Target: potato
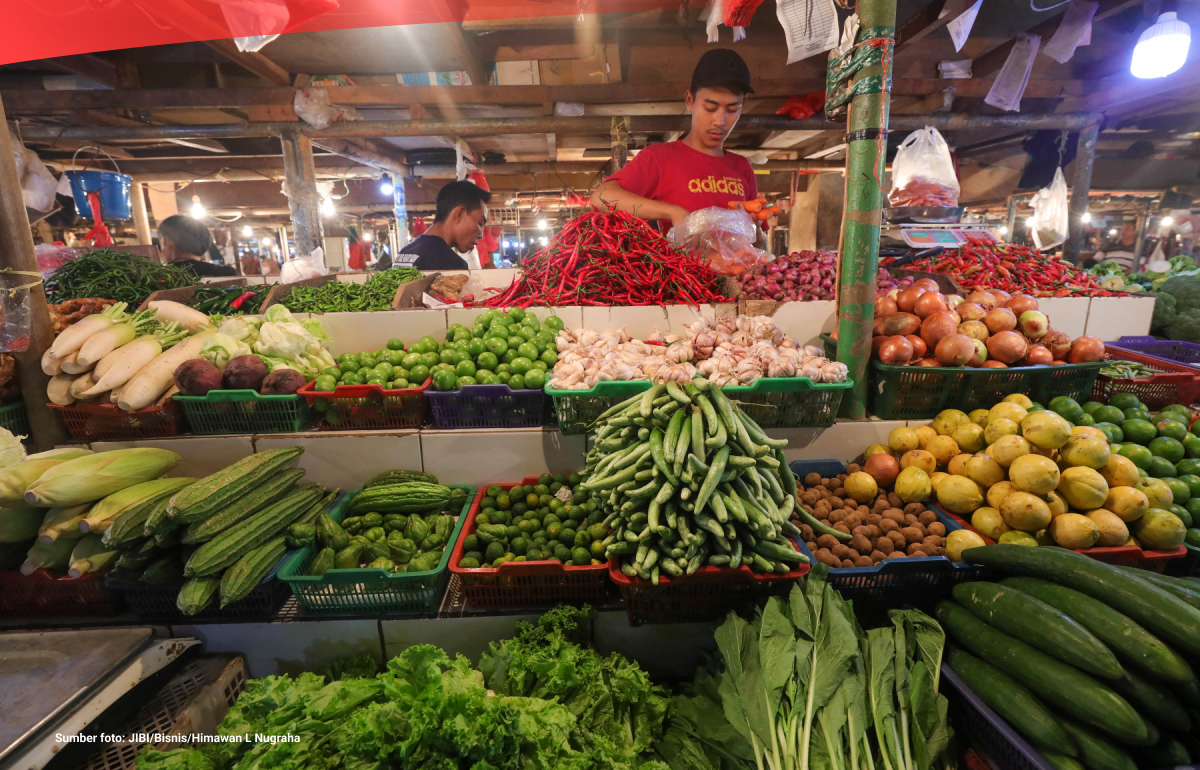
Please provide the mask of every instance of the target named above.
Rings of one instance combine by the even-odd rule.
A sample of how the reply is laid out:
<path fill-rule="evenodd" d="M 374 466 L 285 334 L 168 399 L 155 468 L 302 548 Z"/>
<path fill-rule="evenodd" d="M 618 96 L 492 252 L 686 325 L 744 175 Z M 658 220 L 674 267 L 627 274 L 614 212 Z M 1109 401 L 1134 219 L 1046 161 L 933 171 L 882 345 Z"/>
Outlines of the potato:
<path fill-rule="evenodd" d="M 833 492 L 839 488 L 840 482 L 836 479 L 828 479 L 823 482 L 823 485 L 828 491 Z"/>
<path fill-rule="evenodd" d="M 923 544 L 936 548 L 943 546 L 944 542 L 944 538 L 936 535 L 929 535 L 922 540 Z"/>
<path fill-rule="evenodd" d="M 869 526 L 864 524 L 853 528 L 851 532 L 853 536 L 863 535 L 869 537 L 870 530 Z"/>
<path fill-rule="evenodd" d="M 878 526 L 882 519 L 882 512 L 877 512 L 871 514 L 867 516 L 866 520 L 866 524 Z"/>
<path fill-rule="evenodd" d="M 927 532 L 931 535 L 936 535 L 942 537 L 946 536 L 946 530 L 945 525 L 938 521 L 935 521 L 927 526 Z"/>
<path fill-rule="evenodd" d="M 829 550 L 825 549 L 820 549 L 815 555 L 817 560 L 832 567 L 840 567 L 840 560 L 833 556 Z"/>
<path fill-rule="evenodd" d="M 898 494 L 894 492 L 890 492 L 887 497 L 890 506 L 894 508 L 898 508 L 904 504 L 902 499 Z"/>
<path fill-rule="evenodd" d="M 880 523 L 879 528 L 882 534 L 886 534 L 889 532 L 899 530 L 901 525 L 889 518 L 884 518 Z"/>
<path fill-rule="evenodd" d="M 827 534 L 823 534 L 816 539 L 819 548 L 825 550 L 831 549 L 840 543 L 838 539 L 832 535 Z"/>
<path fill-rule="evenodd" d="M 809 524 L 802 524 L 799 528 L 803 539 L 807 541 L 815 539 L 815 532 Z"/>
<path fill-rule="evenodd" d="M 871 542 L 864 533 L 859 532 L 853 537 L 850 544 L 851 548 L 852 548 L 860 553 L 869 553 L 872 548 Z"/>
<path fill-rule="evenodd" d="M 807 474 L 804 478 L 804 482 L 805 486 L 810 487 L 816 486 L 824 481 L 819 474 L 814 472 Z"/>
<path fill-rule="evenodd" d="M 843 500 L 847 497 L 847 493 L 844 487 L 839 487 L 834 490 L 834 496 L 838 498 Z"/>
<path fill-rule="evenodd" d="M 815 541 L 806 541 L 805 544 L 809 551 L 815 554 L 815 552 L 820 549 Z"/>
<path fill-rule="evenodd" d="M 894 542 L 889 537 L 881 536 L 875 542 L 875 546 L 877 550 L 885 554 L 888 554 L 895 550 L 896 546 Z"/>
<path fill-rule="evenodd" d="M 872 563 L 877 563 L 885 558 L 885 554 L 881 550 L 876 549 L 871 552 L 870 557 Z"/>
<path fill-rule="evenodd" d="M 841 563 L 840 567 L 848 569 L 854 567 L 854 561 L 850 559 L 844 559 Z"/>
<path fill-rule="evenodd" d="M 907 538 L 898 530 L 894 530 L 887 533 L 885 536 L 891 539 L 897 549 L 903 549 L 907 544 Z"/>
<path fill-rule="evenodd" d="M 910 556 L 922 556 L 927 555 L 922 551 L 922 547 L 920 543 L 910 543 L 907 548 L 906 553 Z"/>
<path fill-rule="evenodd" d="M 899 534 L 903 536 L 906 543 L 910 544 L 915 543 L 920 543 L 924 536 L 924 533 L 919 529 L 915 527 L 905 527 L 899 531 Z"/>
<path fill-rule="evenodd" d="M 833 528 L 846 534 L 846 535 L 850 535 L 850 529 L 846 526 L 844 522 L 839 522 L 835 524 L 834 523 Z"/>
<path fill-rule="evenodd" d="M 906 554 L 902 551 L 897 550 L 889 554 L 887 558 L 891 559 L 906 558 Z"/>
<path fill-rule="evenodd" d="M 837 510 L 829 513 L 828 519 L 831 523 L 835 523 L 843 521 L 848 515 L 844 510 Z"/>
<path fill-rule="evenodd" d="M 913 526 L 919 523 L 919 517 L 915 514 L 905 514 L 904 521 L 906 526 Z"/>
<path fill-rule="evenodd" d="M 919 522 L 923 525 L 928 525 L 937 521 L 936 513 L 927 510 L 918 515 Z"/>
<path fill-rule="evenodd" d="M 868 536 L 872 539 L 879 537 L 883 534 L 881 528 L 877 525 L 866 525 L 870 528 L 870 533 Z"/>
<path fill-rule="evenodd" d="M 869 567 L 874 566 L 874 562 L 870 556 L 860 556 L 854 560 L 854 565 L 857 567 Z"/>
<path fill-rule="evenodd" d="M 847 466 L 847 475 L 850 474 L 861 471 L 862 469 L 860 465 L 856 463 L 852 463 Z"/>
<path fill-rule="evenodd" d="M 909 503 L 904 508 L 904 512 L 907 516 L 908 514 L 919 515 L 927 510 L 924 505 L 920 503 Z"/>
<path fill-rule="evenodd" d="M 840 559 L 844 559 L 849 557 L 850 547 L 844 544 L 840 543 L 830 549 L 832 554 Z"/>

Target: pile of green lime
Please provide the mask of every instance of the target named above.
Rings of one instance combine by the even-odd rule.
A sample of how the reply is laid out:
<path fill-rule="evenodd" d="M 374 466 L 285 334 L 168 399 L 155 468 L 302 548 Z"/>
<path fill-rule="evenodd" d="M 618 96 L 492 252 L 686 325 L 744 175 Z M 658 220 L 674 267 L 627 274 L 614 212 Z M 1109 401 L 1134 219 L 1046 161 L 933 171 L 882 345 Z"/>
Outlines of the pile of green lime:
<path fill-rule="evenodd" d="M 565 324 L 556 316 L 549 316 L 543 324 L 533 313 L 519 308 L 510 308 L 505 311 L 490 309 L 481 314 L 470 328 L 456 322 L 447 329 L 446 341 L 439 343 L 431 337 L 422 337 L 403 360 L 411 375 L 425 373 L 432 377 L 434 390 L 453 391 L 468 385 L 481 384 L 485 385 L 504 384 L 515 390 L 543 388 L 549 372 L 557 361 L 556 334 Z"/>
<path fill-rule="evenodd" d="M 572 566 L 593 566 L 605 564 L 603 539 L 608 535 L 609 524 L 589 493 L 578 487 L 582 480 L 576 472 L 569 475 L 544 473 L 533 484 L 512 486 L 490 485 L 480 503 L 480 510 L 474 521 L 474 531 L 463 539 L 463 553 L 457 567 L 467 569 L 496 567 L 505 562 L 555 561 Z"/>
<path fill-rule="evenodd" d="M 340 385 L 378 385 L 386 389 L 400 389 L 420 386 L 428 377 L 428 372 L 420 380 L 411 375 L 409 370 L 402 365 L 406 356 L 404 343 L 398 339 L 390 339 L 383 350 L 341 354 L 337 359 L 337 366 L 323 369 L 314 382 L 314 391 L 330 392 Z"/>

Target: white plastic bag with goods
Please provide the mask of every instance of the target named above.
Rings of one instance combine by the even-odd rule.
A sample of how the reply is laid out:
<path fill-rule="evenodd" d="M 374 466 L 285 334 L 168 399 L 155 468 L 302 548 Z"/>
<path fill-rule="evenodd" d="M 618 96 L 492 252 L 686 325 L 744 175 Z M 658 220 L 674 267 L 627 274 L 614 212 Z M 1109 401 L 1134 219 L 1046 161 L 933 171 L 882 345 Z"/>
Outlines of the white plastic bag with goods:
<path fill-rule="evenodd" d="M 1064 243 L 1069 233 L 1069 192 L 1061 166 L 1056 171 L 1054 178 L 1049 186 L 1038 191 L 1030 202 L 1035 212 L 1031 222 L 1032 238 L 1037 249 L 1044 251 Z"/>
<path fill-rule="evenodd" d="M 38 212 L 48 212 L 54 205 L 58 182 L 36 154 L 24 146 L 10 132 L 18 174 L 22 189 L 24 205 L 28 208 Z"/>
<path fill-rule="evenodd" d="M 341 105 L 332 104 L 327 90 L 322 88 L 297 89 L 294 99 L 294 110 L 300 119 L 317 129 L 324 129 L 341 120 L 352 121 L 362 120 L 361 115 L 352 107 Z"/>
<path fill-rule="evenodd" d="M 318 247 L 311 254 L 300 255 L 284 264 L 280 272 L 280 283 L 288 284 L 316 277 L 324 276 L 328 274 L 322 247 Z"/>
<path fill-rule="evenodd" d="M 928 126 L 909 135 L 898 149 L 893 164 L 893 185 L 888 197 L 892 207 L 957 207 L 960 190 L 957 175 L 946 142 L 936 128 Z"/>
<path fill-rule="evenodd" d="M 682 251 L 695 254 L 719 272 L 739 274 L 743 271 L 771 261 L 773 256 L 755 247 L 759 229 L 753 217 L 744 208 L 735 210 L 710 207 L 695 211 L 671 230 L 668 240 Z"/>

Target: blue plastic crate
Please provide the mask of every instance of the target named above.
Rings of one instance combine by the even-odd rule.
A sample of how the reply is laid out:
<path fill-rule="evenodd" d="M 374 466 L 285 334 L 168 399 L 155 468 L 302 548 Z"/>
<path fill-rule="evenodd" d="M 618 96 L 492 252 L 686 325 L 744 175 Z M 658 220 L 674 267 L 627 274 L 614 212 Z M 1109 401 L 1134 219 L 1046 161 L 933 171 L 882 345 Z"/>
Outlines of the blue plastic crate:
<path fill-rule="evenodd" d="M 545 394 L 543 389 L 526 389 L 514 390 L 505 384 L 467 385 L 458 390 L 440 392 L 430 389 L 425 393 L 431 405 L 435 424 L 438 429 L 540 427 L 543 423 L 545 408 Z"/>
<path fill-rule="evenodd" d="M 1055 770 L 1052 766 L 999 715 L 988 706 L 961 680 L 947 664 L 943 664 L 941 670 L 942 685 L 939 691 L 949 699 L 950 712 L 953 716 L 955 729 L 965 735 L 967 745 L 986 756 L 992 766 L 1010 770 Z"/>
<path fill-rule="evenodd" d="M 888 559 L 871 567 L 834 568 L 829 571 L 829 583 L 849 599 L 866 599 L 878 602 L 900 601 L 907 603 L 927 603 L 949 596 L 954 585 L 963 582 L 987 579 L 989 570 L 984 566 L 951 562 L 946 556 Z M 836 460 L 815 460 L 811 461 L 794 461 L 789 465 L 799 485 L 805 475 L 816 472 L 825 478 L 846 472 L 846 464 Z M 950 533 L 963 527 L 936 506 L 927 504 Z M 797 541 L 801 550 L 815 562 L 813 555 L 804 543 Z"/>
<path fill-rule="evenodd" d="M 1150 356 L 1185 365 L 1200 368 L 1200 344 L 1173 340 L 1159 340 L 1151 336 L 1122 336 L 1118 341 L 1105 343 L 1106 347 L 1111 347 L 1145 354 Z"/>

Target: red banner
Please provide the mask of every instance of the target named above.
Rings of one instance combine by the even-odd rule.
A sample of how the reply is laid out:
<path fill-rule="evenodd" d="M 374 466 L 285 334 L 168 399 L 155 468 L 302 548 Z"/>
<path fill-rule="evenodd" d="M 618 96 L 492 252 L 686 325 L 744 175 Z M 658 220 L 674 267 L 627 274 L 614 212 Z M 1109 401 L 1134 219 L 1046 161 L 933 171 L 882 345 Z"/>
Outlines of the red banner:
<path fill-rule="evenodd" d="M 0 25 L 0 64 L 125 48 L 284 33 L 417 24 L 646 11 L 680 7 L 682 0 L 4 0 L 4 23 Z"/>

